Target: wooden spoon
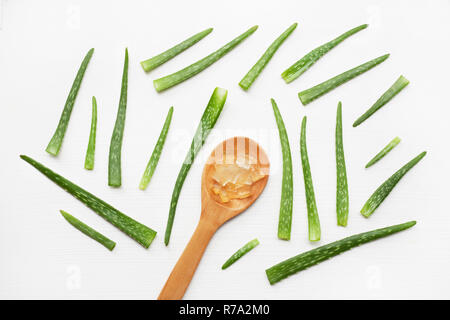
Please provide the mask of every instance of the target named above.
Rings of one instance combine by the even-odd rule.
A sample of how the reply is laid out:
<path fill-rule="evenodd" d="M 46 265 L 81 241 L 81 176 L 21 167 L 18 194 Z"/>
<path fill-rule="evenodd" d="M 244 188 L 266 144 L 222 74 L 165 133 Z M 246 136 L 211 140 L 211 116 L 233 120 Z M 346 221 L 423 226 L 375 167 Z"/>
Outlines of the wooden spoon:
<path fill-rule="evenodd" d="M 160 300 L 174 300 L 183 298 L 199 263 L 210 240 L 217 229 L 227 221 L 236 216 L 245 210 L 259 197 L 266 185 L 269 175 L 269 170 L 270 164 L 267 156 L 263 149 L 254 141 L 245 137 L 235 137 L 224 141 L 216 147 L 205 165 L 202 176 L 202 185 L 201 190 L 202 206 L 200 219 L 196 229 L 184 251 L 171 273 L 162 290 L 158 298 Z M 234 155 L 234 158 L 245 156 L 256 161 L 255 165 L 265 176 L 251 185 L 250 196 L 242 199 L 233 199 L 228 202 L 223 203 L 217 195 L 210 190 L 213 183 L 212 174 L 214 171 L 214 163 L 223 163 L 225 155 Z"/>

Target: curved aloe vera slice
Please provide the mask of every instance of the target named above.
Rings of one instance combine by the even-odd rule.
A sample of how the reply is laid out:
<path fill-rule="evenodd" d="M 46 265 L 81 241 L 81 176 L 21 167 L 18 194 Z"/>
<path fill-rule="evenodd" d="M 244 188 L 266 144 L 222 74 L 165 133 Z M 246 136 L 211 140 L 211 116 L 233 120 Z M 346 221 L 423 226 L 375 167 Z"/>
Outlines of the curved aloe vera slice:
<path fill-rule="evenodd" d="M 302 164 L 304 180 L 306 200 L 307 205 L 308 219 L 308 225 L 309 241 L 319 241 L 321 236 L 321 231 L 319 218 L 316 203 L 309 161 L 307 152 L 306 139 L 306 116 L 302 119 L 301 129 L 300 144 L 300 148 Z"/>
<path fill-rule="evenodd" d="M 366 164 L 365 168 L 368 168 L 379 161 L 381 159 L 395 147 L 401 140 L 399 137 L 396 137 L 391 141 L 378 153 Z"/>
<path fill-rule="evenodd" d="M 235 47 L 253 33 L 254 33 L 259 26 L 254 26 L 227 44 L 216 51 L 212 53 L 206 57 L 198 61 L 179 71 L 164 77 L 157 79 L 153 81 L 154 86 L 157 92 L 160 92 L 176 85 L 190 78 L 199 73 L 211 65 L 233 49 Z"/>
<path fill-rule="evenodd" d="M 425 150 L 406 164 L 396 172 L 390 177 L 379 187 L 375 191 L 366 202 L 361 210 L 362 215 L 367 218 L 371 216 L 372 214 L 384 200 L 389 194 L 392 190 L 405 174 L 417 164 L 426 154 Z"/>
<path fill-rule="evenodd" d="M 352 35 L 368 27 L 367 23 L 362 25 L 354 28 L 344 33 L 338 37 L 314 49 L 304 56 L 281 74 L 286 83 L 289 83 L 296 79 L 306 71 L 317 61 L 323 56 L 343 41 Z"/>
<path fill-rule="evenodd" d="M 253 239 L 255 240 L 252 240 L 246 244 L 231 256 L 222 266 L 222 270 L 226 269 L 227 268 L 238 260 L 243 256 L 254 248 L 258 245 L 259 245 L 259 241 L 257 239 Z"/>
<path fill-rule="evenodd" d="M 73 226 L 80 231 L 92 239 L 98 242 L 111 251 L 113 250 L 116 245 L 116 243 L 95 230 L 87 225 L 68 213 L 62 210 L 60 210 L 60 212 L 65 219 L 67 221 Z"/>
<path fill-rule="evenodd" d="M 369 109 L 353 123 L 353 128 L 359 125 L 366 120 L 387 103 L 394 97 L 404 88 L 409 84 L 409 80 L 408 80 L 401 75 L 396 81 Z"/>
<path fill-rule="evenodd" d="M 92 113 L 91 124 L 89 140 L 88 146 L 85 158 L 85 163 L 84 165 L 85 169 L 89 170 L 93 170 L 94 166 L 95 154 L 96 134 L 97 120 L 97 104 L 95 96 L 93 96 L 92 99 Z"/>
<path fill-rule="evenodd" d="M 148 72 L 154 69 L 168 61 L 192 46 L 201 40 L 213 31 L 213 28 L 209 28 L 196 34 L 180 43 L 165 51 L 155 56 L 140 63 L 145 72 Z"/>
<path fill-rule="evenodd" d="M 122 79 L 120 98 L 117 116 L 111 139 L 109 153 L 108 176 L 108 185 L 114 187 L 121 187 L 121 153 L 122 145 L 126 114 L 127 100 L 128 74 L 128 51 L 126 47 L 125 51 L 125 55 Z"/>
<path fill-rule="evenodd" d="M 346 170 L 344 150 L 343 144 L 342 115 L 342 104 L 340 101 L 338 104 L 336 122 L 335 140 L 336 150 L 336 158 L 337 180 L 336 201 L 337 223 L 340 226 L 347 226 L 348 215 L 349 209 L 349 201 L 348 186 Z"/>
<path fill-rule="evenodd" d="M 272 285 L 294 274 L 338 255 L 355 247 L 393 234 L 407 229 L 415 225 L 416 221 L 411 221 L 405 223 L 378 229 L 367 232 L 354 235 L 331 243 L 303 253 L 286 260 L 270 268 L 266 269 L 266 275 L 271 285 Z"/>
<path fill-rule="evenodd" d="M 389 56 L 389 54 L 386 54 L 356 67 L 338 75 L 315 86 L 309 89 L 299 92 L 298 96 L 302 104 L 306 105 L 344 83 L 371 69 L 386 60 Z"/>
<path fill-rule="evenodd" d="M 278 226 L 278 238 L 284 240 L 290 240 L 292 219 L 293 195 L 293 186 L 292 163 L 290 147 L 287 132 L 281 115 L 274 99 L 271 99 L 271 101 L 275 117 L 279 132 L 281 148 L 282 148 L 283 164 L 283 171 L 282 186 L 279 217 Z"/>
<path fill-rule="evenodd" d="M 86 70 L 95 48 L 91 48 L 86 55 L 83 60 L 80 66 L 76 76 L 74 80 L 70 91 L 68 96 L 56 130 L 49 143 L 46 149 L 48 153 L 54 156 L 57 156 L 61 147 L 64 137 L 70 118 L 75 101 L 82 81 Z"/>
<path fill-rule="evenodd" d="M 248 72 L 239 83 L 240 87 L 246 91 L 247 91 L 271 59 L 275 53 L 287 38 L 295 29 L 297 27 L 297 23 L 295 23 L 286 30 L 273 42 L 256 63 Z"/>
<path fill-rule="evenodd" d="M 156 231 L 136 221 L 95 196 L 77 185 L 68 180 L 31 158 L 25 155 L 20 155 L 20 157 L 34 167 L 52 181 L 80 201 L 99 215 L 146 248 L 148 248 L 156 235 Z"/>
<path fill-rule="evenodd" d="M 227 90 L 217 87 L 216 87 L 203 114 L 194 136 L 189 150 L 186 156 L 176 180 L 172 195 L 164 240 L 166 247 L 169 243 L 172 229 L 176 211 L 176 208 L 181 190 L 187 175 L 196 156 L 205 142 L 207 137 L 217 121 L 221 113 L 227 97 Z"/>
<path fill-rule="evenodd" d="M 161 154 L 171 122 L 173 111 L 173 107 L 171 107 L 168 113 L 164 124 L 157 142 L 155 146 L 146 168 L 141 180 L 139 187 L 142 191 L 146 189 L 151 179 L 160 158 Z"/>

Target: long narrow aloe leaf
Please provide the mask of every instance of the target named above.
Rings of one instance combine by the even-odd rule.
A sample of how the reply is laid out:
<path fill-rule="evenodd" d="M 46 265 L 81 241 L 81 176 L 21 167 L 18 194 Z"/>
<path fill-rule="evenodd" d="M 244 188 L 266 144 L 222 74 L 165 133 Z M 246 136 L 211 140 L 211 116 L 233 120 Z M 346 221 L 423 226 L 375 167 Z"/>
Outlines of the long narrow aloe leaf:
<path fill-rule="evenodd" d="M 347 71 L 338 75 L 315 86 L 309 89 L 299 92 L 298 96 L 302 104 L 306 105 L 344 83 L 371 69 L 386 60 L 389 56 L 389 54 L 386 54 Z"/>
<path fill-rule="evenodd" d="M 128 51 L 126 47 L 125 52 L 125 57 L 123 70 L 122 81 L 119 105 L 116 120 L 111 139 L 109 153 L 108 178 L 108 185 L 114 187 L 121 187 L 121 155 L 123 136 L 126 116 L 127 100 L 128 74 Z"/>
<path fill-rule="evenodd" d="M 92 113 L 91 124 L 88 147 L 85 158 L 85 163 L 84 165 L 86 170 L 93 170 L 94 166 L 95 156 L 96 134 L 97 120 L 97 102 L 95 96 L 93 96 L 92 99 Z"/>
<path fill-rule="evenodd" d="M 148 163 L 141 180 L 139 187 L 142 191 L 146 189 L 152 177 L 160 158 L 162 150 L 163 149 L 167 134 L 169 130 L 173 112 L 173 107 L 171 107 L 168 113 L 159 137 Z"/>
<path fill-rule="evenodd" d="M 192 46 L 201 40 L 213 31 L 213 28 L 209 28 L 196 34 L 167 50 L 151 58 L 141 62 L 141 65 L 145 72 L 148 72 L 154 69 L 168 61 Z"/>
<path fill-rule="evenodd" d="M 394 97 L 404 88 L 409 84 L 409 80 L 401 75 L 396 81 L 371 107 L 353 123 L 353 128 L 359 125 L 366 120 L 387 103 Z"/>
<path fill-rule="evenodd" d="M 211 65 L 222 57 L 229 52 L 249 36 L 255 32 L 258 26 L 254 26 L 227 44 L 216 51 L 212 53 L 206 57 L 198 61 L 179 71 L 164 77 L 154 80 L 153 82 L 155 89 L 159 92 L 163 91 L 180 83 L 190 78 L 199 73 Z"/>
<path fill-rule="evenodd" d="M 337 223 L 340 226 L 347 226 L 348 217 L 349 209 L 349 201 L 348 186 L 343 142 L 342 115 L 342 104 L 340 101 L 338 104 L 336 122 L 335 140 L 336 156 L 337 185 L 336 196 L 336 201 Z"/>
<path fill-rule="evenodd" d="M 271 101 L 275 117 L 279 133 L 283 159 L 283 171 L 282 186 L 280 206 L 278 226 L 278 238 L 284 240 L 290 240 L 292 219 L 293 195 L 293 182 L 292 163 L 290 147 L 287 132 L 281 115 L 274 99 L 271 99 Z"/>
<path fill-rule="evenodd" d="M 368 168 L 379 161 L 380 160 L 396 146 L 402 140 L 398 137 L 396 137 L 391 141 L 378 153 L 366 164 L 365 168 Z"/>
<path fill-rule="evenodd" d="M 316 48 L 308 53 L 281 74 L 286 83 L 289 83 L 296 79 L 306 71 L 316 62 L 323 56 L 343 41 L 352 35 L 368 27 L 367 23 L 362 25 L 354 28 L 342 34 L 336 38 Z"/>
<path fill-rule="evenodd" d="M 49 143 L 46 149 L 48 153 L 54 156 L 57 156 L 61 147 L 70 118 L 75 101 L 82 81 L 86 70 L 95 48 L 91 48 L 88 52 L 84 58 L 80 66 L 76 76 L 74 80 L 70 91 L 68 96 L 56 130 Z"/>
<path fill-rule="evenodd" d="M 410 161 L 401 168 L 390 177 L 380 186 L 376 190 L 370 197 L 364 205 L 361 210 L 361 214 L 366 218 L 370 217 L 373 213 L 389 194 L 404 175 L 418 163 L 426 154 L 426 152 L 423 152 L 417 156 Z"/>
<path fill-rule="evenodd" d="M 87 225 L 73 216 L 66 212 L 62 210 L 60 210 L 60 212 L 65 219 L 67 221 L 73 226 L 80 231 L 92 239 L 98 242 L 111 251 L 113 250 L 116 245 L 116 243 L 108 238 Z"/>
<path fill-rule="evenodd" d="M 148 248 L 156 235 L 156 231 L 138 222 L 121 212 L 102 200 L 75 184 L 33 159 L 25 155 L 21 155 L 20 157 L 34 167 L 52 181 L 80 201 L 99 215 L 146 248 Z"/>
<path fill-rule="evenodd" d="M 247 253 L 253 249 L 258 245 L 259 245 L 259 241 L 256 239 L 252 240 L 246 244 L 231 256 L 222 266 L 222 270 L 223 270 L 227 268 L 233 264 L 243 256 Z"/>
<path fill-rule="evenodd" d="M 246 91 L 247 91 L 271 59 L 275 53 L 287 38 L 295 29 L 297 27 L 297 23 L 295 23 L 286 30 L 273 42 L 256 63 L 248 72 L 239 83 L 240 87 Z"/>
<path fill-rule="evenodd" d="M 307 152 L 306 139 L 306 116 L 302 119 L 301 129 L 300 144 L 300 148 L 302 164 L 304 180 L 306 201 L 307 205 L 308 221 L 308 232 L 310 241 L 319 241 L 321 236 L 321 231 L 319 218 L 317 208 L 314 191 L 309 161 Z"/>
<path fill-rule="evenodd" d="M 308 251 L 300 254 L 284 261 L 266 270 L 267 277 L 271 285 L 272 285 L 294 274 L 338 255 L 355 247 L 393 234 L 407 229 L 415 225 L 416 221 L 411 221 L 405 223 L 378 229 L 367 232 L 354 235 Z"/>
<path fill-rule="evenodd" d="M 189 150 L 186 156 L 176 180 L 172 195 L 164 240 L 166 247 L 169 243 L 179 197 L 183 184 L 196 156 L 205 142 L 207 137 L 217 121 L 220 115 L 227 98 L 227 90 L 217 87 L 214 91 L 203 114 L 194 136 Z"/>

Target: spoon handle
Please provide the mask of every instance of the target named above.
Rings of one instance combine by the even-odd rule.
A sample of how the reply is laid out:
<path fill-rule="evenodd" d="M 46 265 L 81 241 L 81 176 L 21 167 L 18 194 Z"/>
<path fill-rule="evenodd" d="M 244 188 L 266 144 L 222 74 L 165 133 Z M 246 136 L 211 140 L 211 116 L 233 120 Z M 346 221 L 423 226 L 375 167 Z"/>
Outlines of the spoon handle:
<path fill-rule="evenodd" d="M 177 300 L 182 299 L 193 277 L 198 265 L 209 242 L 217 228 L 206 220 L 200 219 L 197 227 L 189 242 L 172 271 L 161 292 L 157 300 Z"/>

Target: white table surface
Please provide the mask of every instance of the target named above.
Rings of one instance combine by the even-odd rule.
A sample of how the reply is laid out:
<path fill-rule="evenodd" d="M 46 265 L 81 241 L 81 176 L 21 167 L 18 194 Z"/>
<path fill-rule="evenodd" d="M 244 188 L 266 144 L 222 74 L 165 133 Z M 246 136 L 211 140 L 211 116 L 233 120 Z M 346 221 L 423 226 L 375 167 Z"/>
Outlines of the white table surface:
<path fill-rule="evenodd" d="M 218 142 L 235 135 L 246 135 L 258 141 L 269 154 L 272 167 L 269 182 L 260 199 L 245 213 L 223 226 L 213 238 L 186 294 L 186 299 L 335 299 L 450 298 L 449 125 L 450 1 L 208 1 L 39 1 L 3 0 L 1 4 L 0 57 L 0 135 L 1 139 L 0 196 L 0 298 L 115 299 L 155 299 L 191 235 L 198 220 L 200 209 L 200 178 L 204 160 Z M 286 258 L 349 235 L 415 219 L 418 225 L 407 231 L 357 248 L 270 287 L 263 270 Z M 159 232 L 147 251 L 19 159 L 19 153 L 31 156 L 128 214 Z M 172 189 L 181 164 L 208 99 L 216 85 L 229 90 L 227 102 L 216 125 L 188 175 L 180 197 L 169 247 L 162 244 Z M 281 187 L 281 153 L 279 138 L 269 98 L 277 100 L 290 138 L 294 170 L 294 206 L 291 242 L 278 241 L 276 235 Z M 125 46 L 130 55 L 128 105 L 122 157 L 123 185 L 119 190 L 107 187 L 107 162 L 109 142 L 117 110 Z M 199 75 L 159 95 L 153 88 L 152 79 L 174 72 L 208 54 L 257 23 L 260 28 L 232 52 Z M 336 227 L 334 137 L 336 107 L 339 100 L 343 102 L 344 139 L 350 192 L 350 212 L 348 228 Z M 317 245 L 308 242 L 306 208 L 299 152 L 300 121 L 304 115 L 308 115 L 307 142 L 322 229 L 322 240 Z M 96 48 L 82 84 L 59 157 L 55 158 L 43 151 L 54 131 L 75 74 L 84 54 L 92 47 Z M 392 54 L 387 61 L 303 108 L 296 93 L 337 74 L 385 53 Z M 307 52 L 347 30 L 367 22 L 370 26 L 332 50 L 299 79 L 287 86 L 280 77 L 280 72 Z M 373 190 L 397 169 L 425 149 L 429 154 L 403 179 L 369 220 L 362 217 L 358 212 Z M 240 89 L 237 83 L 274 39 L 293 22 L 300 23 L 247 93 Z M 210 26 L 215 30 L 192 48 L 147 75 L 142 71 L 139 62 Z M 137 187 L 168 110 L 173 105 L 175 109 L 172 124 L 159 165 L 146 192 Z M 412 82 L 405 90 L 357 129 L 350 125 L 402 74 Z M 62 208 L 118 242 L 112 253 L 75 230 L 57 213 Z M 95 171 L 82 169 L 89 132 L 92 94 L 97 97 L 99 114 Z M 262 244 L 226 271 L 219 268 L 235 250 L 256 236 Z M 387 157 L 366 171 L 363 165 L 395 135 L 403 140 Z"/>

